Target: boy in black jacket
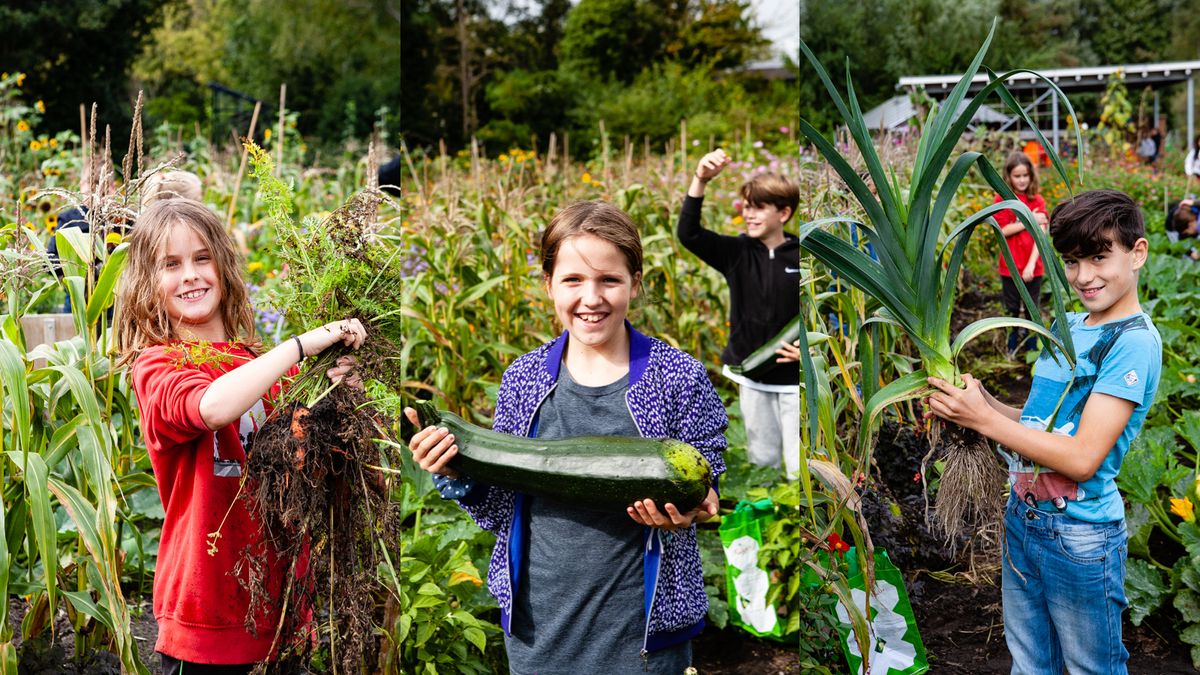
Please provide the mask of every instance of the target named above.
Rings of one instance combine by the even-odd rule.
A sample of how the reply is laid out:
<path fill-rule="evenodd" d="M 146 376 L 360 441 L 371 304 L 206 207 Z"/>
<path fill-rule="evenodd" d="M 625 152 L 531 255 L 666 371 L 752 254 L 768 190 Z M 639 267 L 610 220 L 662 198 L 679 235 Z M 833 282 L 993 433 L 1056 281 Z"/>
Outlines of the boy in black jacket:
<path fill-rule="evenodd" d="M 678 236 L 683 246 L 724 275 L 730 287 L 729 340 L 722 354 L 723 373 L 740 385 L 740 405 L 746 429 L 749 460 L 758 465 L 779 467 L 781 459 L 789 477 L 795 477 L 799 470 L 799 346 L 780 342 L 777 363 L 756 381 L 732 373 L 727 366 L 738 363 L 773 339 L 799 312 L 799 238 L 782 230 L 799 205 L 799 187 L 776 173 L 757 173 L 741 189 L 745 232 L 737 236 L 720 235 L 701 226 L 701 208 L 706 185 L 732 161 L 720 148 L 701 158 L 685 197 L 678 224 Z"/>

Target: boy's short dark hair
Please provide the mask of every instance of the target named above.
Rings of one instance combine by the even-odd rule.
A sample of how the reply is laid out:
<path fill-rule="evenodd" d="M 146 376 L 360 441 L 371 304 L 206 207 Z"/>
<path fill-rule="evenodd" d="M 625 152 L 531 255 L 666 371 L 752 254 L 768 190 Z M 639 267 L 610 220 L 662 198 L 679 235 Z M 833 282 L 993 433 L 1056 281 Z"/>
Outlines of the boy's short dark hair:
<path fill-rule="evenodd" d="M 1140 208 L 1129 196 L 1119 190 L 1099 189 L 1081 193 L 1055 207 L 1050 218 L 1050 233 L 1054 247 L 1064 257 L 1088 257 L 1111 249 L 1115 240 L 1126 250 L 1132 249 L 1135 243 L 1146 235 L 1144 222 Z"/>
<path fill-rule="evenodd" d="M 747 204 L 754 206 L 772 205 L 781 210 L 786 207 L 795 215 L 799 204 L 799 187 L 780 174 L 767 172 L 756 175 L 744 184 L 740 190 L 740 194 Z"/>

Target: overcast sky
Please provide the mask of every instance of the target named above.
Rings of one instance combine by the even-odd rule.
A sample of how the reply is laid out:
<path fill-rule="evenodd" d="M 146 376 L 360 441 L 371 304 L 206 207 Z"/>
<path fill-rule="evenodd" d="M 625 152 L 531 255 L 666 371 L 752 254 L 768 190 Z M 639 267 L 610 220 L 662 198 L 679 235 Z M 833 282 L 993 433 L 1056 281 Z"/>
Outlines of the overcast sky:
<path fill-rule="evenodd" d="M 755 15 L 766 37 L 771 40 L 776 51 L 785 53 L 798 61 L 799 53 L 799 2 L 795 0 L 751 0 Z"/>

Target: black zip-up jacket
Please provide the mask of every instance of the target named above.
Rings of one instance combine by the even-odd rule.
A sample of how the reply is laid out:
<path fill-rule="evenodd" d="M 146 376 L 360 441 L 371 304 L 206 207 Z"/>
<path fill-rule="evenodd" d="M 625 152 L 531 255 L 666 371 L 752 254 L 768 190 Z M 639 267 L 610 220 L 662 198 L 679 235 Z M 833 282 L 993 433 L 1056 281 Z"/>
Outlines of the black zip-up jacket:
<path fill-rule="evenodd" d="M 736 365 L 773 338 L 799 313 L 799 241 L 796 236 L 785 233 L 786 241 L 772 251 L 759 241 L 744 235 L 733 236 L 721 235 L 706 229 L 701 225 L 701 207 L 704 199 L 686 196 L 680 213 L 677 232 L 681 243 L 690 251 L 724 275 L 730 287 L 729 340 L 721 356 L 723 364 Z M 766 384 L 780 385 L 799 384 L 799 362 L 791 362 L 775 365 L 757 381 Z"/>

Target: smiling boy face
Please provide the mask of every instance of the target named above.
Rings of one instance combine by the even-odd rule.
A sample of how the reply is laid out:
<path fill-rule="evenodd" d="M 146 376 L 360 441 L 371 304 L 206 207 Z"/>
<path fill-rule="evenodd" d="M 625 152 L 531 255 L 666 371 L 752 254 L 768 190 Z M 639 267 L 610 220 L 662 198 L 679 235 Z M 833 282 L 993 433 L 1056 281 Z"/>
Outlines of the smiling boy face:
<path fill-rule="evenodd" d="M 1141 310 L 1137 292 L 1138 272 L 1145 263 L 1148 253 L 1148 241 L 1144 238 L 1139 238 L 1130 249 L 1111 239 L 1108 250 L 1096 251 L 1089 255 L 1062 255 L 1067 280 L 1089 313 L 1088 325 L 1096 325 L 1133 314 Z"/>

